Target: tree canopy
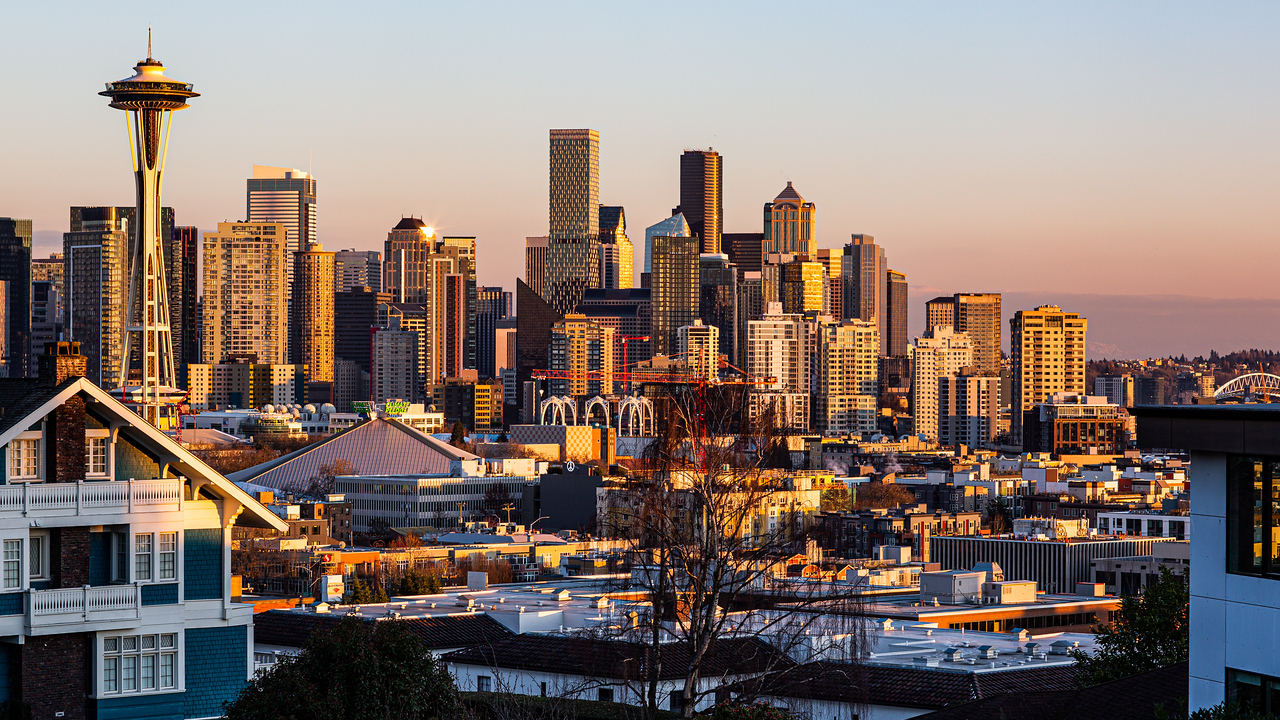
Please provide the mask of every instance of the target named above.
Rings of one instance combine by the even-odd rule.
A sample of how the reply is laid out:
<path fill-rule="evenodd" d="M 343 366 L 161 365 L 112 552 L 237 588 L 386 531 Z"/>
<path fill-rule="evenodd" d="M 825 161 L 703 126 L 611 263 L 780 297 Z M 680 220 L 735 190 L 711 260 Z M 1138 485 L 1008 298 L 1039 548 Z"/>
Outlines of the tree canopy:
<path fill-rule="evenodd" d="M 330 631 L 313 633 L 297 656 L 284 660 L 251 682 L 225 710 L 227 720 L 428 720 L 454 717 L 457 710 L 457 695 L 453 680 L 421 641 L 410 632 L 402 620 L 367 621 L 349 617 Z"/>
<path fill-rule="evenodd" d="M 1161 568 L 1161 576 L 1140 594 L 1122 597 L 1120 608 L 1112 614 L 1110 623 L 1095 628 L 1096 648 L 1093 653 L 1074 649 L 1071 654 L 1076 661 L 1077 684 L 1086 687 L 1188 660 L 1189 634 L 1188 614 L 1189 592 L 1186 577 L 1172 574 L 1167 568 Z"/>

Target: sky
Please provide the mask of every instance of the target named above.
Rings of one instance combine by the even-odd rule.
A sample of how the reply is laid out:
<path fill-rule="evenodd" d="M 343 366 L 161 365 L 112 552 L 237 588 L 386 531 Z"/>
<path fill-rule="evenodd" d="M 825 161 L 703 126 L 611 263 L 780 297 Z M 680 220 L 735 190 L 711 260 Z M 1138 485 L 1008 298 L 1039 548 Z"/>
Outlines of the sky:
<path fill-rule="evenodd" d="M 789 182 L 818 208 L 818 246 L 840 248 L 852 232 L 873 235 L 911 285 L 913 332 L 922 329 L 924 300 L 956 292 L 1005 292 L 1004 315 L 1047 301 L 1090 316 L 1090 356 L 1141 356 L 1280 347 L 1280 131 L 1280 5 L 1273 2 L 813 3 L 291 3 L 6 3 L 0 23 L 14 29 L 0 46 L 5 112 L 0 113 L 0 215 L 33 219 L 38 254 L 59 250 L 70 205 L 134 203 L 125 122 L 98 93 L 105 82 L 130 76 L 153 27 L 155 57 L 202 95 L 175 119 L 162 200 L 176 209 L 178 222 L 207 230 L 245 215 L 245 184 L 254 163 L 312 170 L 318 182 L 318 236 L 327 249 L 380 249 L 389 229 L 404 215 L 420 216 L 444 233 L 477 236 L 480 283 L 511 288 L 523 272 L 523 237 L 546 234 L 548 129 L 591 127 L 601 135 L 600 199 L 626 208 L 629 235 L 641 251 L 644 228 L 665 218 L 678 201 L 678 157 L 684 149 L 713 147 L 723 155 L 725 232 L 760 231 L 762 207 Z"/>

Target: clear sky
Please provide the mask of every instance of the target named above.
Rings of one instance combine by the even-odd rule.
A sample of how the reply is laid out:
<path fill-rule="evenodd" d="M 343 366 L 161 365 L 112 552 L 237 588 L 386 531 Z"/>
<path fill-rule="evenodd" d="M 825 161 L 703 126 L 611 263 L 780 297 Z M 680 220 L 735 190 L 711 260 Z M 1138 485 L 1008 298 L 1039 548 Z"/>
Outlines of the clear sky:
<path fill-rule="evenodd" d="M 198 3 L 6 3 L 0 12 L 4 112 L 0 114 L 0 214 L 34 219 L 38 252 L 59 248 L 69 205 L 133 203 L 124 120 L 98 93 L 104 82 L 129 76 L 153 26 L 155 56 L 202 94 L 175 122 L 163 197 L 182 223 L 207 228 L 244 216 L 244 182 L 254 163 L 312 169 L 319 182 L 319 239 L 329 248 L 377 249 L 401 215 L 420 215 L 447 234 L 477 235 L 481 283 L 512 287 L 523 271 L 523 237 L 546 233 L 548 128 L 592 127 L 601 133 L 601 202 L 625 205 L 633 242 L 678 203 L 678 156 L 684 148 L 713 147 L 724 155 L 725 231 L 759 231 L 762 206 L 789 181 L 818 208 L 819 246 L 838 247 L 855 231 L 874 235 L 912 286 L 914 320 L 929 296 L 960 291 L 1005 291 L 1013 298 L 1095 296 L 1090 339 L 1131 355 L 1208 351 L 1210 331 L 1236 333 L 1220 342 L 1279 347 L 1280 262 L 1280 3 L 913 3 L 875 3 Z M 1198 298 L 1233 300 L 1198 327 L 1173 309 Z M 1145 296 L 1107 323 L 1116 296 Z"/>

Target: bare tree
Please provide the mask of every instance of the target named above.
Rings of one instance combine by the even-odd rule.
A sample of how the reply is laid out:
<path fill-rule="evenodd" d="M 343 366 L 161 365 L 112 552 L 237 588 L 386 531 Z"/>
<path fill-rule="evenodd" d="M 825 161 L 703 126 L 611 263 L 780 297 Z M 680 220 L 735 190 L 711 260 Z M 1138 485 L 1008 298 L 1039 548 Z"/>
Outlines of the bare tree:
<path fill-rule="evenodd" d="M 317 474 L 313 476 L 307 490 L 307 494 L 314 497 L 321 497 L 333 492 L 336 477 L 354 475 L 358 472 L 351 462 L 343 458 L 337 458 L 330 464 L 321 464 L 317 469 Z"/>

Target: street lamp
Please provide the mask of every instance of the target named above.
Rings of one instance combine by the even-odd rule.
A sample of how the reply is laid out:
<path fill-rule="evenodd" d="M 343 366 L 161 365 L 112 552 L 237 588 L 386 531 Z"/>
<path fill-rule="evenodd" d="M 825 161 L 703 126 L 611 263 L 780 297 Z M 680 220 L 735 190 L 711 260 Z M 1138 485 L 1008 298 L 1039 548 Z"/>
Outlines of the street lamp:
<path fill-rule="evenodd" d="M 529 531 L 532 535 L 537 522 L 543 519 L 550 519 L 550 516 L 541 516 L 536 519 L 530 524 L 530 529 Z"/>

